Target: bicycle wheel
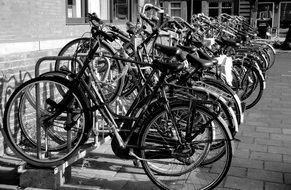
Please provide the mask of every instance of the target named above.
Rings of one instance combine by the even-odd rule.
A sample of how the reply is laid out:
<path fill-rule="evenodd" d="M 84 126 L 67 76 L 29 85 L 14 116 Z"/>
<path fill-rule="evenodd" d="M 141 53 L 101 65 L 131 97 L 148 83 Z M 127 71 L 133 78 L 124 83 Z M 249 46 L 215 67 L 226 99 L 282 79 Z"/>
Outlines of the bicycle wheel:
<path fill-rule="evenodd" d="M 94 74 L 101 88 L 101 90 L 107 102 L 113 102 L 120 94 L 122 90 L 124 85 L 125 76 L 126 75 L 122 74 L 124 67 L 122 63 L 119 60 L 112 58 L 118 52 L 107 43 L 103 41 L 100 41 L 100 46 L 95 54 L 95 58 L 92 62 L 92 66 L 94 69 Z M 86 55 L 91 48 L 92 40 L 91 38 L 77 38 L 64 46 L 59 52 L 58 56 L 75 56 L 81 60 L 85 58 L 80 55 L 84 54 Z M 56 61 L 55 69 L 58 70 L 63 69 L 67 69 L 72 72 L 76 72 L 80 69 L 80 65 L 76 65 L 77 68 L 72 68 L 72 65 L 70 61 Z"/>
<path fill-rule="evenodd" d="M 269 55 L 270 62 L 268 68 L 267 68 L 268 70 L 273 67 L 274 64 L 276 59 L 276 51 L 273 46 L 269 44 L 265 44 L 264 48 L 266 49 L 267 53 L 268 57 Z"/>
<path fill-rule="evenodd" d="M 48 136 L 57 143 L 60 144 L 57 146 L 51 147 L 47 147 L 52 151 L 56 151 L 63 150 L 67 147 L 66 138 L 61 135 L 64 133 L 60 132 L 57 128 L 49 128 L 47 131 Z M 35 98 L 32 96 L 35 94 L 31 94 L 27 90 L 22 96 L 19 101 L 19 110 L 21 110 L 17 113 L 19 114 L 19 118 L 24 118 L 25 116 L 21 114 L 26 114 L 25 110 L 23 109 L 26 109 L 27 105 L 30 105 L 31 110 L 32 109 L 36 109 L 36 105 Z M 71 80 L 73 79 L 69 77 L 71 73 L 70 73 L 63 71 L 52 71 L 41 74 L 41 77 L 54 76 L 62 77 Z M 31 139 L 31 138 L 25 126 L 24 120 L 20 119 L 19 122 L 19 126 L 24 136 L 28 142 L 36 146 L 37 146 L 36 143 L 35 139 Z M 59 92 L 60 95 L 64 96 L 66 92 L 63 89 L 60 85 L 55 86 Z M 45 110 L 40 110 L 42 115 L 43 114 L 47 114 Z M 71 141 L 75 142 L 77 137 L 76 137 Z"/>
<path fill-rule="evenodd" d="M 24 83 L 15 90 L 7 102 L 5 109 L 3 123 L 3 130 L 6 141 L 15 154 L 30 164 L 39 167 L 49 167 L 59 165 L 63 163 L 76 153 L 78 149 L 88 138 L 90 134 L 92 123 L 92 113 L 87 110 L 88 104 L 84 96 L 77 87 L 72 85 L 71 82 L 61 77 L 54 76 L 52 77 L 48 76 L 46 77 L 39 77 L 28 81 Z M 58 89 L 61 87 L 66 94 L 64 96 Z"/>
<path fill-rule="evenodd" d="M 161 124 L 157 125 L 160 118 L 162 121 L 165 111 L 160 111 L 160 113 L 152 116 L 146 123 L 149 123 L 142 128 L 139 144 L 141 148 L 141 156 L 143 159 L 141 162 L 146 173 L 153 182 L 161 189 L 180 189 L 212 189 L 218 185 L 228 172 L 231 163 L 232 155 L 231 143 L 229 134 L 226 129 L 226 126 L 222 120 L 203 106 L 197 105 L 195 112 L 195 121 L 200 124 L 204 123 L 205 132 L 209 130 L 210 133 L 198 135 L 193 144 L 197 145 L 192 147 L 192 151 L 193 155 L 203 152 L 203 149 L 208 146 L 205 140 L 210 137 L 205 137 L 210 134 L 215 143 L 224 142 L 225 146 L 224 147 L 225 151 L 222 157 L 216 162 L 200 167 L 198 157 L 196 157 L 196 163 L 192 167 L 190 162 L 185 162 L 187 156 L 185 154 L 186 150 L 180 152 L 179 156 L 171 155 L 170 151 L 174 144 L 169 144 L 165 139 L 158 131 Z M 187 103 L 172 108 L 177 111 L 187 111 L 190 102 L 185 102 Z M 217 131 L 221 131 L 220 138 L 216 140 L 217 135 L 212 133 Z M 162 170 L 165 172 L 157 172 L 156 170 L 160 171 Z M 206 157 L 210 153 L 207 151 Z M 164 157 L 168 157 L 166 161 Z M 165 162 L 169 160 L 172 162 Z M 173 149 L 172 152 L 176 152 Z M 159 148 L 157 152 L 157 147 Z"/>
<path fill-rule="evenodd" d="M 273 46 L 265 42 L 259 41 L 254 40 L 253 42 L 252 40 L 252 44 L 258 45 L 262 47 L 263 47 L 263 48 L 267 54 L 269 58 L 270 62 L 269 60 L 269 64 L 267 70 L 268 70 L 274 65 L 276 57 L 276 51 Z"/>
<path fill-rule="evenodd" d="M 249 109 L 253 107 L 258 103 L 262 96 L 265 88 L 265 81 L 262 75 L 258 69 L 245 65 L 243 66 L 235 67 L 236 69 L 240 69 L 240 71 L 238 71 L 241 75 L 241 82 L 240 87 L 237 92 L 237 93 L 240 98 L 246 105 L 246 109 Z"/>
<path fill-rule="evenodd" d="M 217 102 L 219 104 L 207 104 L 206 107 L 211 110 L 215 112 L 219 112 L 220 117 L 224 122 L 232 136 L 235 136 L 238 131 L 238 125 L 237 121 L 236 116 L 232 108 L 233 107 L 230 107 L 228 102 L 218 94 L 217 93 L 221 93 L 221 90 L 217 89 L 216 93 L 214 92 L 206 89 L 205 92 L 209 95 L 208 100 L 213 102 Z M 205 165 L 210 164 L 220 159 L 225 153 L 225 148 L 224 150 L 225 143 L 223 142 L 217 142 L 211 144 L 209 151 L 206 158 L 205 158 L 201 164 L 201 165 Z M 220 131 L 215 131 L 214 135 L 215 134 L 220 134 Z M 195 89 L 193 94 L 197 93 L 196 92 Z M 211 87 L 214 88 L 216 87 Z"/>
<path fill-rule="evenodd" d="M 182 141 L 186 141 L 185 137 L 187 122 L 190 118 L 189 109 L 189 104 L 183 104 L 179 102 L 171 104 L 171 110 L 176 120 L 178 131 L 176 131 L 172 125 L 173 124 L 167 112 L 163 107 L 154 111 L 151 115 L 157 116 L 149 119 L 150 124 L 146 126 L 144 130 L 145 134 L 140 139 L 144 139 L 141 145 L 145 150 L 144 155 L 146 159 L 152 159 L 148 164 L 151 169 L 160 174 L 167 175 L 179 175 L 187 172 L 201 163 L 206 155 L 207 155 L 210 143 L 212 131 L 208 128 L 201 129 L 199 135 L 197 131 L 196 137 L 192 142 L 179 143 L 177 135 L 179 133 L 182 137 Z M 202 123 L 198 123 L 194 121 L 192 129 L 192 136 L 202 125 Z M 199 118 L 199 122 L 200 122 L 201 117 L 198 112 L 194 117 Z M 194 130 L 194 125 L 198 125 L 196 127 Z M 161 162 L 164 162 L 168 164 L 159 163 Z"/>

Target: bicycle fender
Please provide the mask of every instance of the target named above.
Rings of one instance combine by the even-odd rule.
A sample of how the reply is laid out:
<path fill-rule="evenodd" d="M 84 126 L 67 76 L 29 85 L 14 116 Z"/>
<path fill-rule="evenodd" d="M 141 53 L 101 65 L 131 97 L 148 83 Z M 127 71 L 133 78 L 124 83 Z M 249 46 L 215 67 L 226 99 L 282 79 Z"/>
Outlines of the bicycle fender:
<path fill-rule="evenodd" d="M 193 86 L 192 88 L 195 90 L 199 90 L 204 91 L 212 96 L 214 96 L 214 98 L 219 100 L 226 105 L 228 105 L 227 100 L 224 98 L 219 94 L 213 91 L 207 90 L 208 89 Z M 235 114 L 232 108 L 228 106 L 227 107 L 229 113 L 230 113 L 233 125 L 235 125 L 231 127 L 234 128 L 234 132 L 238 133 L 238 122 Z"/>
<path fill-rule="evenodd" d="M 225 129 L 230 139 L 232 150 L 232 155 L 235 151 L 235 149 L 234 138 L 229 129 L 227 128 L 229 127 L 225 127 Z M 224 126 L 228 126 L 227 125 L 223 119 L 222 120 L 221 116 L 217 117 L 218 120 L 222 123 L 223 123 Z"/>

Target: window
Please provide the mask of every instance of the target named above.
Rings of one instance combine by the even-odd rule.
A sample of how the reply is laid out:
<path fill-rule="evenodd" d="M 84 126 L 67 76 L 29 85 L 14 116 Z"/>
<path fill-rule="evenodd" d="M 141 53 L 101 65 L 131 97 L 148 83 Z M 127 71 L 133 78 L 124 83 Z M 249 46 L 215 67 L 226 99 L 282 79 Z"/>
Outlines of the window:
<path fill-rule="evenodd" d="M 209 16 L 214 17 L 218 16 L 219 14 L 219 3 L 217 2 L 210 2 L 209 5 Z"/>
<path fill-rule="evenodd" d="M 130 0 L 66 0 L 66 11 L 67 15 L 66 16 L 68 25 L 69 24 L 80 24 L 85 23 L 85 18 L 88 12 L 91 13 L 95 12 L 100 19 L 109 21 L 122 20 L 129 20 Z"/>
<path fill-rule="evenodd" d="M 222 1 L 221 12 L 224 13 L 231 15 L 232 13 L 232 3 L 230 2 L 223 2 Z"/>
<path fill-rule="evenodd" d="M 291 2 L 281 2 L 280 5 L 280 28 L 284 29 L 288 29 L 291 24 Z"/>
<path fill-rule="evenodd" d="M 103 20 L 110 20 L 110 1 L 108 0 L 89 0 L 88 7 L 88 12 L 92 13 L 95 12 L 99 18 L 101 18 Z"/>
<path fill-rule="evenodd" d="M 274 3 L 272 2 L 259 2 L 258 6 L 257 17 L 259 19 L 263 19 L 268 21 L 269 26 L 273 27 L 272 26 L 272 24 L 274 16 Z"/>
<path fill-rule="evenodd" d="M 177 16 L 181 17 L 182 10 L 181 9 L 181 3 L 179 2 L 172 2 L 170 5 L 170 12 L 171 16 Z"/>
<path fill-rule="evenodd" d="M 113 0 L 113 19 L 116 20 L 129 20 L 129 13 L 128 9 L 129 5 L 127 1 L 128 0 Z"/>
<path fill-rule="evenodd" d="M 231 15 L 232 13 L 232 6 L 233 6 L 231 1 L 229 1 L 219 2 L 218 0 L 214 2 L 209 2 L 209 13 L 208 15 L 212 17 L 216 17 L 222 13 L 226 13 Z"/>
<path fill-rule="evenodd" d="M 67 0 L 67 23 L 81 23 L 85 21 L 85 16 L 87 12 L 86 13 L 87 0 Z"/>

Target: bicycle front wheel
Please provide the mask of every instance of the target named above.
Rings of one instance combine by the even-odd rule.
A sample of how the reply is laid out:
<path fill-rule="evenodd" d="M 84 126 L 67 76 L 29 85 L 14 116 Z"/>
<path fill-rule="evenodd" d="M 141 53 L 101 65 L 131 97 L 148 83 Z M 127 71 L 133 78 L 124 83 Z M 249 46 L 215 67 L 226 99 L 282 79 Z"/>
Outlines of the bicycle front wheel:
<path fill-rule="evenodd" d="M 3 123 L 3 132 L 6 141 L 14 153 L 29 164 L 39 167 L 50 167 L 59 165 L 63 163 L 73 156 L 81 145 L 88 139 L 92 124 L 92 114 L 87 110 L 88 103 L 85 99 L 84 95 L 69 81 L 61 77 L 54 76 L 52 77 L 39 77 L 28 81 L 24 83 L 15 90 L 7 102 L 5 109 Z"/>
<path fill-rule="evenodd" d="M 112 57 L 118 52 L 114 49 L 111 45 L 104 41 L 100 41 L 100 45 L 95 54 L 94 59 L 92 62 L 92 67 L 95 69 L 93 74 L 97 76 L 96 77 L 101 88 L 101 90 L 107 102 L 113 102 L 120 95 L 124 85 L 125 76 L 121 74 L 123 73 L 124 66 L 122 62 Z M 78 38 L 71 41 L 62 48 L 58 54 L 58 56 L 75 56 L 81 60 L 85 59 L 84 55 L 87 55 L 89 51 L 92 47 L 92 42 L 95 39 L 89 38 L 84 37 L 82 38 Z M 58 70 L 63 69 L 67 69 L 72 72 L 78 72 L 83 65 L 75 65 L 76 68 L 72 68 L 71 61 L 56 61 L 55 69 Z"/>
<path fill-rule="evenodd" d="M 265 88 L 265 81 L 262 75 L 258 69 L 248 67 L 246 71 L 242 72 L 243 76 L 242 74 L 241 84 L 239 90 L 237 91 L 238 95 L 243 102 L 245 102 L 246 106 L 246 109 L 249 109 L 253 107 L 258 103 L 262 96 Z"/>

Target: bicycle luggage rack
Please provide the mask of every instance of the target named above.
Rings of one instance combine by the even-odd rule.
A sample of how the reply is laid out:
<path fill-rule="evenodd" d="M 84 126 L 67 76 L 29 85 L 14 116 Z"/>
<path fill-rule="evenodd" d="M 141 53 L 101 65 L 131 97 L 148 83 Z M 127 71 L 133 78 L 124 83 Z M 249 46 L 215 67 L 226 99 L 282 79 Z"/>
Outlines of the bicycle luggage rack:
<path fill-rule="evenodd" d="M 97 148 L 111 138 L 103 133 L 108 132 L 108 130 L 104 129 L 105 125 L 103 120 L 96 114 L 94 117 L 93 128 L 93 142 L 85 143 L 80 149 L 78 153 L 62 164 L 58 166 L 50 168 L 36 168 L 24 162 L 18 167 L 18 173 L 20 173 L 20 186 L 23 187 L 48 188 L 51 189 L 59 189 L 65 182 L 71 178 L 71 165 L 78 160 L 85 157 L 87 153 Z M 39 59 L 35 66 L 35 77 L 40 76 L 40 65 L 45 61 L 72 61 L 73 65 L 76 60 L 79 65 L 81 61 L 69 56 L 47 56 Z M 37 130 L 37 155 L 40 159 L 41 155 L 41 134 L 40 127 L 38 127 Z M 38 102 L 40 94 L 36 93 L 36 102 Z M 41 110 L 37 109 L 36 114 L 38 117 L 40 111 Z M 37 116 L 37 122 L 38 126 L 39 126 L 39 120 Z M 123 105 L 119 101 L 119 107 Z M 118 107 L 117 103 L 116 106 Z M 38 86 L 35 87 L 38 88 Z"/>

